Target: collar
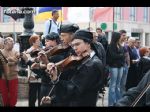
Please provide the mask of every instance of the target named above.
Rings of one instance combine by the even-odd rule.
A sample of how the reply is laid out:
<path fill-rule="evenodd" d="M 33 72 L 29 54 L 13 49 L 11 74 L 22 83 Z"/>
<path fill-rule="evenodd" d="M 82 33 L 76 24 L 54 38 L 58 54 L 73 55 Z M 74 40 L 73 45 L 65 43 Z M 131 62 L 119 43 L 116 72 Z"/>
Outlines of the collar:
<path fill-rule="evenodd" d="M 143 56 L 143 58 L 150 60 L 150 57 L 146 56 Z"/>
<path fill-rule="evenodd" d="M 95 51 L 92 51 L 90 54 L 90 58 L 91 58 L 95 55 Z"/>

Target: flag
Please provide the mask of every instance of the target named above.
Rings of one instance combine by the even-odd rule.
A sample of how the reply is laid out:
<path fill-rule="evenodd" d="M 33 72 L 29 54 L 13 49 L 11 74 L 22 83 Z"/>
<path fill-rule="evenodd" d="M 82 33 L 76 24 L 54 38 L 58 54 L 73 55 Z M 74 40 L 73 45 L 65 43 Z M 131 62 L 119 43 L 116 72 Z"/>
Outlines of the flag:
<path fill-rule="evenodd" d="M 100 8 L 95 8 L 93 11 L 93 15 L 92 20 L 95 22 L 112 22 L 113 20 L 113 7 L 98 7 Z"/>
<path fill-rule="evenodd" d="M 64 6 L 63 11 L 64 21 L 74 23 L 78 23 L 89 22 L 90 20 L 90 8 L 88 7 L 67 7 L 69 8 L 65 7 Z"/>
<path fill-rule="evenodd" d="M 62 16 L 62 12 L 60 11 L 62 11 L 62 7 L 37 7 L 36 10 L 36 16 L 35 14 L 34 19 L 37 23 L 37 21 L 45 21 L 51 18 L 52 18 L 52 11 L 54 10 L 58 10 L 59 14 L 58 22 L 59 20 L 59 22 L 63 20 L 64 19 L 60 16 Z"/>

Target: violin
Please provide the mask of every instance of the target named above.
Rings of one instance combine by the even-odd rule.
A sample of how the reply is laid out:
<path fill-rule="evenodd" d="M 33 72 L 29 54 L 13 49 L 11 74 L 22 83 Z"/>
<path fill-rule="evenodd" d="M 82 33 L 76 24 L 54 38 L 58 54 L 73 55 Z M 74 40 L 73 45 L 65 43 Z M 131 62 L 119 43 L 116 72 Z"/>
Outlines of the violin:
<path fill-rule="evenodd" d="M 136 98 L 132 104 L 129 106 L 134 107 L 135 107 L 140 100 L 150 87 L 150 82 L 149 82 L 142 91 Z"/>
<path fill-rule="evenodd" d="M 53 48 L 49 47 L 48 51 L 46 47 L 45 51 L 43 50 L 42 49 L 39 53 L 37 50 L 38 54 L 38 56 L 34 59 L 38 61 L 34 61 L 37 63 L 41 62 L 40 61 L 39 59 L 42 54 L 46 55 L 48 58 L 50 57 L 58 54 L 61 53 L 68 51 L 70 49 L 69 45 L 64 45 L 60 44 L 54 47 Z"/>
<path fill-rule="evenodd" d="M 50 46 L 48 47 L 43 48 L 45 49 L 37 49 L 33 50 L 29 53 L 31 57 L 38 57 L 38 53 L 42 51 L 45 51 L 43 52 L 47 51 L 53 47 Z"/>
<path fill-rule="evenodd" d="M 65 52 L 69 50 L 69 46 L 64 45 L 60 44 L 46 51 L 44 54 L 48 55 L 46 56 L 48 57 L 61 53 Z"/>
<path fill-rule="evenodd" d="M 65 71 L 63 70 L 69 69 L 69 68 L 81 63 L 82 62 L 83 62 L 89 58 L 91 56 L 88 54 L 83 55 L 85 56 L 76 56 L 74 55 L 70 56 L 59 62 L 55 63 L 55 65 L 60 72 Z M 47 69 L 46 72 L 49 72 Z"/>
<path fill-rule="evenodd" d="M 88 63 L 88 59 L 91 59 L 89 57 L 91 56 L 87 53 L 83 54 L 85 55 L 79 56 L 73 56 L 75 55 L 70 56 L 59 62 L 54 65 L 57 67 L 58 71 L 60 71 L 60 73 L 65 70 L 75 65 L 75 64 L 79 64 L 80 62 L 80 65 L 84 65 L 87 61 Z M 53 95 L 52 97 L 51 94 L 55 87 L 55 84 L 54 84 L 48 94 L 49 97 L 50 95 L 53 99 Z M 46 71 L 48 74 L 50 72 L 47 68 Z M 59 78 L 61 74 L 59 75 L 58 76 L 58 80 Z M 52 70 L 55 68 L 53 67 L 51 70 Z"/>

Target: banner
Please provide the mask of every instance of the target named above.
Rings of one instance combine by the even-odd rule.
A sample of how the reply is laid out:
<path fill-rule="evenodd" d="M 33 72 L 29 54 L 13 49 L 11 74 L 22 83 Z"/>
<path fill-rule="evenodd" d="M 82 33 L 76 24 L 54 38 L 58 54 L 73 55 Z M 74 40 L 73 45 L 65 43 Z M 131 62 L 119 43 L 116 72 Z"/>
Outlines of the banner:
<path fill-rule="evenodd" d="M 58 10 L 59 14 L 58 22 L 59 20 L 59 22 L 63 20 L 62 16 L 61 18 L 62 14 L 62 7 L 36 7 L 36 15 L 34 17 L 35 22 L 41 21 L 45 21 L 51 18 L 52 18 L 52 11 L 54 10 Z"/>
<path fill-rule="evenodd" d="M 113 20 L 113 7 L 97 7 L 99 8 L 95 8 L 93 11 L 93 17 L 92 18 L 94 22 L 112 22 Z"/>
<path fill-rule="evenodd" d="M 90 20 L 90 8 L 88 7 L 64 7 L 63 10 L 64 21 L 74 23 L 78 23 L 89 22 Z"/>

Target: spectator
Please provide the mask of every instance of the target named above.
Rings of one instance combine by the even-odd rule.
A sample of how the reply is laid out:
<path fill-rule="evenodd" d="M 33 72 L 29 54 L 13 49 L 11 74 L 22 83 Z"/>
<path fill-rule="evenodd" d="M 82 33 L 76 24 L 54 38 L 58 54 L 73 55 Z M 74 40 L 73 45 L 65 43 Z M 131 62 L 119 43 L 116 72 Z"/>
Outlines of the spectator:
<path fill-rule="evenodd" d="M 106 63 L 108 64 L 110 72 L 110 82 L 109 87 L 108 100 L 108 104 L 109 106 L 113 106 L 113 104 L 117 102 L 121 97 L 120 88 L 121 90 L 120 86 L 121 80 L 123 74 L 123 70 L 125 57 L 124 50 L 122 46 L 121 47 L 120 42 L 121 34 L 117 32 L 113 32 L 111 42 L 109 46 L 108 47 L 106 54 Z"/>
<path fill-rule="evenodd" d="M 2 49 L 2 52 L 5 57 L 8 61 L 8 66 L 9 68 L 8 73 L 6 77 L 2 76 L 2 78 L 0 80 L 0 90 L 2 93 L 3 100 L 4 104 L 4 106 L 9 106 L 13 107 L 15 106 L 17 102 L 18 86 L 18 69 L 17 62 L 18 64 L 20 53 L 14 50 L 13 51 L 14 42 L 12 37 L 7 37 L 6 39 L 5 37 L 4 44 L 4 49 Z"/>
<path fill-rule="evenodd" d="M 127 44 L 126 43 L 127 39 L 126 32 L 125 30 L 120 30 L 119 32 L 121 33 L 121 37 L 120 41 L 123 48 L 124 48 L 125 54 L 125 62 L 123 70 L 123 74 L 121 80 L 121 94 L 125 93 L 126 89 L 125 88 L 126 81 L 127 79 L 128 69 L 130 65 L 130 60 L 129 53 L 127 49 Z"/>
<path fill-rule="evenodd" d="M 143 47 L 139 49 L 140 57 L 141 57 L 138 64 L 138 73 L 137 71 L 138 75 L 137 79 L 138 77 L 138 79 L 137 83 L 139 83 L 139 82 L 143 77 L 148 70 L 150 70 L 150 59 L 149 54 L 150 56 L 150 51 L 148 47 Z"/>
<path fill-rule="evenodd" d="M 106 52 L 107 49 L 108 43 L 108 42 L 106 38 L 106 35 L 103 33 L 101 28 L 97 28 L 96 31 L 98 34 L 98 40 L 97 41 L 101 43 L 103 46 Z"/>
<path fill-rule="evenodd" d="M 59 14 L 57 10 L 53 10 L 52 13 L 52 19 L 50 19 L 45 22 L 44 35 L 45 36 L 50 33 L 53 32 L 57 33 L 58 35 L 60 32 L 60 25 L 57 21 L 59 17 Z"/>
<path fill-rule="evenodd" d="M 127 49 L 129 53 L 130 59 L 130 66 L 128 72 L 126 83 L 126 90 L 127 90 L 132 87 L 135 87 L 137 84 L 137 79 L 134 77 L 137 77 L 137 68 L 139 59 L 135 46 L 135 38 L 134 37 L 130 37 L 128 40 L 128 44 Z"/>

